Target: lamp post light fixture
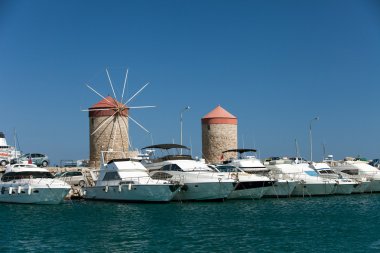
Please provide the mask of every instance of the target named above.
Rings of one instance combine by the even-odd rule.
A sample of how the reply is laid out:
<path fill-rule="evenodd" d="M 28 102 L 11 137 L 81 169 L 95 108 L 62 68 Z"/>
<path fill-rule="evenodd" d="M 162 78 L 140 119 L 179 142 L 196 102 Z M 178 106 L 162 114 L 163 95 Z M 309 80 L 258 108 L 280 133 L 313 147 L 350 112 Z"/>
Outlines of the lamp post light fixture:
<path fill-rule="evenodd" d="M 318 121 L 319 119 L 318 115 L 317 117 L 313 118 L 310 122 L 309 127 L 309 132 L 310 148 L 310 160 L 312 163 L 313 159 L 312 144 L 312 122 L 314 121 Z"/>
<path fill-rule="evenodd" d="M 183 114 L 185 111 L 190 109 L 190 106 L 186 106 L 185 108 L 181 110 L 180 115 L 180 143 L 182 146 L 182 142 L 183 128 Z M 182 149 L 181 152 L 182 154 Z"/>

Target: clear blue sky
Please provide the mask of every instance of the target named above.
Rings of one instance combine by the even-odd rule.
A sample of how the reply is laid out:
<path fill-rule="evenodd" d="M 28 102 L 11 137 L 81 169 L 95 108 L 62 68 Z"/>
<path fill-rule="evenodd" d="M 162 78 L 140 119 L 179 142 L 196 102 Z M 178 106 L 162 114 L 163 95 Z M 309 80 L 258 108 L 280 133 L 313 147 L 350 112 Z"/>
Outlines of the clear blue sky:
<path fill-rule="evenodd" d="M 327 0 L 316 1 L 92 1 L 0 1 L 0 70 L 1 100 L 0 131 L 5 132 L 11 145 L 15 127 L 23 152 L 45 152 L 57 163 L 62 159 L 82 159 L 88 157 L 89 149 L 88 114 L 79 110 L 89 107 L 101 99 L 85 86 L 87 82 L 104 95 L 113 93 L 106 80 L 105 67 L 109 68 L 117 93 L 121 94 L 125 67 L 129 68 L 128 95 L 134 94 L 147 80 L 151 83 L 130 105 L 158 105 L 157 109 L 131 110 L 131 116 L 152 132 L 154 143 L 179 142 L 180 130 L 179 113 L 187 104 L 192 108 L 184 114 L 184 144 L 193 146 L 193 155 L 201 155 L 201 118 L 219 104 L 238 118 L 239 147 L 257 147 L 260 151 L 260 157 L 295 154 L 294 139 L 298 140 L 302 156 L 309 157 L 308 127 L 311 119 L 318 115 L 321 119 L 313 124 L 314 159 L 322 159 L 322 142 L 326 145 L 327 152 L 338 158 L 360 155 L 370 158 L 380 157 L 380 122 L 379 105 L 380 83 L 380 1 Z M 151 137 L 130 121 L 130 133 L 134 147 L 139 148 L 151 144 Z"/>

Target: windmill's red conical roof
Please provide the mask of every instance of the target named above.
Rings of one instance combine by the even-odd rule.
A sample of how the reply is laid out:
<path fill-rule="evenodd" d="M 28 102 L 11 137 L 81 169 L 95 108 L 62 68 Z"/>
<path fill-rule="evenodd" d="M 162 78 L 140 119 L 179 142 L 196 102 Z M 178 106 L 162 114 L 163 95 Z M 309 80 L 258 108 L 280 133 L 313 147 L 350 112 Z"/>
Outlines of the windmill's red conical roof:
<path fill-rule="evenodd" d="M 202 123 L 207 124 L 237 124 L 237 118 L 233 115 L 227 111 L 219 105 L 216 108 L 207 114 L 202 118 Z"/>
<path fill-rule="evenodd" d="M 100 101 L 89 108 L 89 117 L 99 117 L 110 116 L 114 114 L 116 112 L 117 108 L 122 108 L 125 109 L 121 111 L 121 116 L 127 116 L 128 112 L 128 108 L 123 104 L 119 102 L 114 98 L 110 96 L 107 96 Z M 108 110 L 92 110 L 94 109 L 110 109 Z"/>
<path fill-rule="evenodd" d="M 114 108 L 118 106 L 122 106 L 126 107 L 121 103 L 119 102 L 114 98 L 110 96 L 108 96 L 103 99 L 89 108 L 89 109 L 100 108 Z"/>

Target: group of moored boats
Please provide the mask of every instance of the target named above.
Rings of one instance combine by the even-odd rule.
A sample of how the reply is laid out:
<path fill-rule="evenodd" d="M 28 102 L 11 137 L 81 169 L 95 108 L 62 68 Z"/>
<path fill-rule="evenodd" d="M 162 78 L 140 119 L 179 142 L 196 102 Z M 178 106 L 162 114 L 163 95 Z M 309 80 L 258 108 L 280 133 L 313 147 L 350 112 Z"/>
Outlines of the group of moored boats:
<path fill-rule="evenodd" d="M 1 178 L 0 185 L 0 202 L 15 203 L 40 204 L 57 204 L 61 203 L 72 187 L 63 181 L 57 179 L 45 168 L 40 168 L 33 164 L 18 163 L 13 165 L 8 165 L 4 173 Z"/>
<path fill-rule="evenodd" d="M 362 161 L 347 161 L 338 163 L 330 159 L 318 163 L 305 161 L 299 158 L 285 158 L 273 157 L 262 162 L 254 156 L 244 155 L 255 150 L 251 149 L 236 149 L 224 151 L 239 153 L 238 158 L 228 159 L 221 164 L 211 165 L 181 152 L 188 150 L 185 146 L 174 144 L 151 145 L 143 149 L 147 155 L 133 158 L 126 157 L 123 152 L 103 151 L 101 157 L 101 168 L 90 172 L 94 183 L 83 188 L 83 197 L 88 200 L 139 202 L 200 201 L 218 201 L 228 199 L 258 199 L 264 197 L 317 196 L 323 195 L 380 192 L 380 170 Z M 71 188 L 68 184 L 52 176 L 49 171 L 31 164 L 16 164 L 7 167 L 0 183 L 0 202 L 23 203 L 54 204 L 61 203 Z M 158 150 L 166 154 L 156 157 Z"/>

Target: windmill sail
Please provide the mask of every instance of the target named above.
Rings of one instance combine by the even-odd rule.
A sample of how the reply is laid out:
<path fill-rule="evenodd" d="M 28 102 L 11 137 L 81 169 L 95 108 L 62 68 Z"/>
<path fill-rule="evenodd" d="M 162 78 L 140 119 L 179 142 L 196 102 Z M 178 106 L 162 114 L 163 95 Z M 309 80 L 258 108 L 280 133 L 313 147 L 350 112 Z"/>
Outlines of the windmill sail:
<path fill-rule="evenodd" d="M 118 97 L 122 100 L 117 101 L 116 91 L 109 72 L 106 68 L 106 74 L 113 96 L 104 96 L 94 88 L 86 83 L 86 86 L 94 93 L 103 99 L 86 110 L 89 114 L 90 120 L 90 165 L 97 167 L 100 160 L 100 152 L 109 150 L 120 151 L 128 151 L 131 145 L 131 141 L 128 132 L 129 128 L 128 119 L 129 119 L 147 133 L 150 133 L 143 125 L 129 115 L 130 109 L 143 109 L 157 107 L 152 105 L 138 106 L 129 106 L 129 103 L 139 94 L 145 89 L 149 82 L 144 85 L 125 102 L 123 102 L 126 89 L 128 74 L 128 68 L 126 71 L 124 81 L 122 88 L 122 94 Z"/>

